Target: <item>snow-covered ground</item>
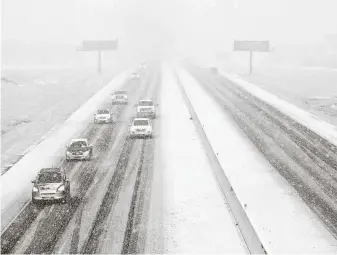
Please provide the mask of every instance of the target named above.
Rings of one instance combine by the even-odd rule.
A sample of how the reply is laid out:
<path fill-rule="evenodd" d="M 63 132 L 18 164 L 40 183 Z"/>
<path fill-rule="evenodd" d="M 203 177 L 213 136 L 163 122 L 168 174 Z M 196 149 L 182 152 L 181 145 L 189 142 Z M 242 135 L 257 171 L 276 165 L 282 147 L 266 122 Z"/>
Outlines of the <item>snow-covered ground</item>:
<path fill-rule="evenodd" d="M 150 210 L 147 225 L 148 232 L 145 249 L 145 253 L 247 253 L 246 248 L 232 216 L 214 177 L 210 163 L 198 136 L 196 129 L 184 101 L 172 71 L 167 68 L 163 69 L 160 114 L 160 129 L 156 139 L 153 183 L 151 194 Z"/>
<path fill-rule="evenodd" d="M 236 69 L 234 73 L 238 74 L 245 80 L 253 83 L 270 92 L 279 96 L 303 109 L 311 112 L 323 119 L 337 126 L 337 69 L 329 68 L 320 68 L 297 66 L 282 66 L 274 67 L 270 67 L 256 67 L 253 71 L 252 75 L 247 75 L 247 70 L 240 69 Z M 216 64 L 224 71 L 233 73 L 231 69 L 220 62 Z"/>
<path fill-rule="evenodd" d="M 179 68 L 179 75 L 183 85 L 211 144 L 225 173 L 238 197 L 267 252 L 272 253 L 336 253 L 337 242 L 312 211 L 305 205 L 297 194 L 256 149 L 252 143 L 239 131 L 235 123 L 204 89 L 185 71 Z"/>
<path fill-rule="evenodd" d="M 70 139 L 84 131 L 91 120 L 94 113 L 100 105 L 110 98 L 111 91 L 123 85 L 127 77 L 128 72 L 123 72 L 117 76 L 109 83 L 101 89 L 76 111 L 59 127 L 28 153 L 21 158 L 11 169 L 1 176 L 1 215 L 2 229 L 7 226 L 10 221 L 16 216 L 22 207 L 30 199 L 31 180 L 35 178 L 36 174 L 41 168 L 53 165 L 58 165 L 60 160 L 64 153 L 64 146 L 68 143 Z"/>
<path fill-rule="evenodd" d="M 98 90 L 104 86 L 118 71 L 106 73 L 100 77 L 92 71 L 82 71 L 74 69 L 49 69 L 45 70 L 39 69 L 22 70 L 14 69 L 6 69 L 2 71 L 1 102 L 1 141 L 2 153 L 1 158 L 2 174 L 13 164 L 17 162 L 22 156 L 44 139 L 47 135 L 58 127 L 71 113 L 75 111 Z"/>

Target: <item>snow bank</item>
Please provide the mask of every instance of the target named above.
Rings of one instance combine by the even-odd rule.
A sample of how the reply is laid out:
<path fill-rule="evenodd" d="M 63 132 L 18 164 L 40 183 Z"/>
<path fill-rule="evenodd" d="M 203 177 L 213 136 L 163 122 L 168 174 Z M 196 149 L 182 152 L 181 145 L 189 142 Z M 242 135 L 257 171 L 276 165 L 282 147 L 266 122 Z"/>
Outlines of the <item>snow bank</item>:
<path fill-rule="evenodd" d="M 148 233 L 145 253 L 246 253 L 245 246 L 220 191 L 214 178 L 209 161 L 200 141 L 176 81 L 172 72 L 168 68 L 163 68 L 160 113 L 160 130 L 156 140 L 156 149 L 154 164 L 154 177 L 153 181 L 150 212 L 147 225 Z M 159 223 L 157 218 L 162 218 Z"/>
<path fill-rule="evenodd" d="M 178 74 L 197 115 L 224 171 L 238 197 L 267 252 L 268 253 L 335 253 L 337 242 L 320 221 L 314 213 L 305 205 L 297 194 L 256 149 L 252 143 L 241 133 L 232 119 L 226 114 L 224 110 L 201 86 L 195 79 L 182 69 L 178 69 Z"/>
<path fill-rule="evenodd" d="M 37 173 L 41 168 L 59 164 L 60 160 L 64 154 L 64 147 L 68 144 L 69 140 L 81 134 L 86 128 L 88 124 L 92 120 L 94 112 L 98 109 L 102 102 L 110 97 L 111 92 L 124 84 L 129 72 L 123 72 L 117 76 L 108 84 L 100 90 L 66 120 L 63 125 L 53 132 L 43 141 L 27 154 L 19 161 L 7 172 L 1 176 L 1 225 L 2 229 L 7 226 L 12 219 L 16 216 L 23 206 L 31 198 L 31 181 L 35 178 Z"/>
<path fill-rule="evenodd" d="M 316 116 L 310 113 L 305 111 L 294 105 L 289 103 L 270 93 L 264 90 L 253 84 L 243 80 L 236 75 L 226 73 L 221 71 L 220 74 L 232 81 L 237 85 L 243 88 L 258 98 L 275 107 L 288 116 L 292 118 L 301 124 L 307 127 L 319 135 L 332 143 L 337 146 L 337 127 L 324 121 L 320 119 Z"/>

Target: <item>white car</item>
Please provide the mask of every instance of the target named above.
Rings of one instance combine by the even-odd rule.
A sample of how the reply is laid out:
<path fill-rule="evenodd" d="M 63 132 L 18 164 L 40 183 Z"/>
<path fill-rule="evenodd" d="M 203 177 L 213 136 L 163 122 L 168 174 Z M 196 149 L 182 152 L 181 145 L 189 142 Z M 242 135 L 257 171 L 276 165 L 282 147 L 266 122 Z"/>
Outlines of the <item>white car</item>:
<path fill-rule="evenodd" d="M 82 138 L 80 139 L 72 139 L 69 145 L 70 146 L 66 146 L 66 160 L 90 160 L 93 155 L 93 149 L 92 145 L 89 144 L 87 139 Z"/>
<path fill-rule="evenodd" d="M 131 80 L 136 80 L 140 79 L 140 74 L 137 72 L 133 72 L 130 77 Z"/>
<path fill-rule="evenodd" d="M 128 96 L 126 91 L 115 91 L 112 95 L 112 102 L 113 106 L 115 104 L 128 104 Z"/>
<path fill-rule="evenodd" d="M 137 117 L 140 118 L 151 118 L 155 119 L 156 117 L 156 111 L 155 106 L 153 100 L 140 100 L 138 104 L 134 105 L 137 107 Z M 158 107 L 158 104 L 157 105 Z"/>
<path fill-rule="evenodd" d="M 98 110 L 94 115 L 94 123 L 113 123 L 113 119 L 112 114 L 108 111 L 110 110 Z"/>
<path fill-rule="evenodd" d="M 134 118 L 131 124 L 130 125 L 130 136 L 131 138 L 138 137 L 148 137 L 152 138 L 152 124 L 149 118 Z"/>

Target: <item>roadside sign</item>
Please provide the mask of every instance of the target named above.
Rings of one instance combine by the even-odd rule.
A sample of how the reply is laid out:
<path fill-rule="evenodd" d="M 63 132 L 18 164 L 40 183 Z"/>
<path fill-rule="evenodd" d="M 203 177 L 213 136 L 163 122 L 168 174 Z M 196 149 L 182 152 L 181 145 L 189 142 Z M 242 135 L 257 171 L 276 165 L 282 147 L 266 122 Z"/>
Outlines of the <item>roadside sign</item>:
<path fill-rule="evenodd" d="M 90 41 L 83 41 L 82 45 L 78 48 L 78 51 L 99 51 L 97 50 L 106 51 L 110 51 L 117 50 L 118 48 L 118 40 L 103 41 L 97 40 L 94 40 Z"/>
<path fill-rule="evenodd" d="M 234 51 L 252 51 L 265 52 L 269 52 L 269 41 L 236 41 L 235 39 L 234 44 Z"/>
<path fill-rule="evenodd" d="M 269 41 L 240 41 L 234 40 L 234 51 L 248 51 L 250 55 L 250 61 L 249 65 L 250 67 L 249 74 L 251 74 L 253 69 L 253 53 L 254 51 L 259 52 L 269 52 Z"/>
<path fill-rule="evenodd" d="M 118 48 L 118 39 L 114 40 L 99 40 L 83 41 L 81 46 L 77 47 L 77 51 L 97 51 L 98 53 L 98 71 L 100 75 L 101 73 L 101 65 L 102 67 L 101 61 L 102 63 L 101 56 L 101 52 L 104 51 L 116 51 Z"/>

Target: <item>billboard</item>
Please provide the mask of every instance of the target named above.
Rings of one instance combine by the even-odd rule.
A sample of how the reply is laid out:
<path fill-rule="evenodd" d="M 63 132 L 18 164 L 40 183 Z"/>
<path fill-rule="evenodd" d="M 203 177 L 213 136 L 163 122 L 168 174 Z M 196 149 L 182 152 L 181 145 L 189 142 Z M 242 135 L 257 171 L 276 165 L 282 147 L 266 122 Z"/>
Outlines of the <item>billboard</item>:
<path fill-rule="evenodd" d="M 113 51 L 118 49 L 118 40 L 103 41 L 97 40 L 94 40 L 90 41 L 83 41 L 82 45 L 76 50 L 80 51 Z"/>
<path fill-rule="evenodd" d="M 252 51 L 265 52 L 269 52 L 269 41 L 239 41 L 235 40 L 234 43 L 234 51 Z"/>

